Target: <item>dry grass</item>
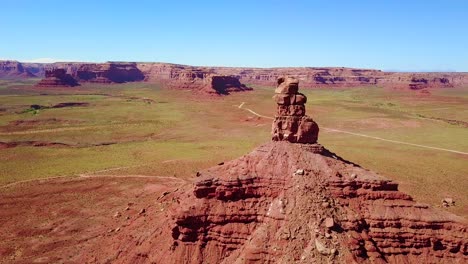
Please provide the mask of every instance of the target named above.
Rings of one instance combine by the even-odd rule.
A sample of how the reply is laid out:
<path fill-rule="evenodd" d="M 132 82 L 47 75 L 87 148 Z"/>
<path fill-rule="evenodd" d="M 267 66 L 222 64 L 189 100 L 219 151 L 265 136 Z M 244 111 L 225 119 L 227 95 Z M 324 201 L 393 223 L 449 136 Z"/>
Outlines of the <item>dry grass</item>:
<path fill-rule="evenodd" d="M 85 85 L 76 90 L 35 91 L 29 83 L 13 83 L 3 81 L 0 85 L 0 121 L 0 141 L 23 141 L 30 140 L 67 143 L 78 147 L 20 147 L 0 150 L 0 185 L 28 179 L 61 176 L 73 176 L 113 168 L 122 168 L 101 173 L 121 175 L 128 174 L 161 175 L 189 178 L 202 169 L 247 153 L 253 148 L 269 140 L 270 120 L 261 119 L 235 106 L 245 101 L 245 106 L 267 116 L 273 116 L 275 107 L 271 98 L 273 89 L 266 87 L 258 87 L 252 92 L 235 94 L 217 99 L 198 97 L 189 92 L 162 89 L 156 85 L 144 83 L 117 85 Z M 320 125 L 395 140 L 468 152 L 468 131 L 466 127 L 449 123 L 443 120 L 468 121 L 468 89 L 432 90 L 430 96 L 412 92 L 395 91 L 376 88 L 348 89 L 309 90 L 303 91 L 308 97 L 307 109 Z M 437 206 L 444 197 L 453 197 L 457 203 L 456 207 L 447 209 L 462 215 L 468 215 L 467 183 L 468 160 L 467 156 L 402 145 L 322 130 L 320 137 L 321 143 L 344 158 L 351 160 L 401 183 L 401 188 L 419 200 Z M 88 102 L 91 106 L 40 110 L 36 112 L 24 112 L 31 104 L 52 105 L 62 102 Z M 54 118 L 70 122 L 40 123 L 34 126 L 12 127 L 10 122 L 18 120 L 46 120 Z M 107 146 L 92 146 L 92 144 L 115 143 Z M 144 100 L 150 98 L 151 104 Z"/>

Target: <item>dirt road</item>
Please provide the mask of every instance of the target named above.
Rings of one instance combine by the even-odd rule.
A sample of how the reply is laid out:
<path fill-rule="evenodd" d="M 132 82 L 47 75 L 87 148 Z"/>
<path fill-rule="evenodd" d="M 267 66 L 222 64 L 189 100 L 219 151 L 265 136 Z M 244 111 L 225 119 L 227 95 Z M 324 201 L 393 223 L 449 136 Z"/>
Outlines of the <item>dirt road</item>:
<path fill-rule="evenodd" d="M 407 145 L 417 147 L 429 149 L 434 150 L 449 152 L 458 154 L 467 155 L 468 155 L 468 152 L 463 152 L 461 151 L 442 148 L 412 143 L 394 140 L 377 137 L 349 131 L 340 130 L 338 129 L 325 127 L 321 126 L 320 128 L 326 131 L 330 132 L 334 132 L 343 133 L 356 136 L 368 138 L 392 143 L 397 144 Z M 245 110 L 259 117 L 270 119 L 274 119 L 273 117 L 262 115 L 248 108 L 244 108 L 245 102 L 242 102 L 237 108 Z"/>

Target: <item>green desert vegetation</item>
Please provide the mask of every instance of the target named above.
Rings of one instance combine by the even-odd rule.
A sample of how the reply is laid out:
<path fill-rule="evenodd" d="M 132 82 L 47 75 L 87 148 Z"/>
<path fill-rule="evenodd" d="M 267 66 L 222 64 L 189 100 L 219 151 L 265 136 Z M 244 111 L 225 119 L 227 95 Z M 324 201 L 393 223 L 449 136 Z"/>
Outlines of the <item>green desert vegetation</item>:
<path fill-rule="evenodd" d="M 75 177 L 83 174 L 104 175 L 148 175 L 192 178 L 197 171 L 240 156 L 270 140 L 271 119 L 254 116 L 247 108 L 265 116 L 273 116 L 276 107 L 272 99 L 273 91 L 271 87 L 254 86 L 254 91 L 221 97 L 205 96 L 187 91 L 162 89 L 158 84 L 138 83 L 111 85 L 86 84 L 74 89 L 37 90 L 32 86 L 33 82 L 16 82 L 3 80 L 0 84 L 0 142 L 15 143 L 19 146 L 0 149 L 0 184 L 4 185 L 25 180 L 54 177 Z M 308 98 L 307 111 L 318 123 L 321 128 L 319 142 L 342 157 L 399 182 L 402 189 L 419 201 L 439 207 L 444 197 L 453 197 L 457 206 L 446 209 L 461 215 L 468 216 L 468 204 L 466 200 L 468 155 L 363 137 L 357 134 L 468 153 L 468 89 L 434 89 L 427 93 L 369 87 L 348 89 L 300 89 Z M 89 105 L 58 108 L 52 106 L 67 102 L 84 102 Z M 30 110 L 33 104 L 49 107 L 44 109 Z M 41 146 L 32 146 L 32 142 L 41 142 Z M 331 129 L 356 133 L 350 134 L 338 132 Z"/>

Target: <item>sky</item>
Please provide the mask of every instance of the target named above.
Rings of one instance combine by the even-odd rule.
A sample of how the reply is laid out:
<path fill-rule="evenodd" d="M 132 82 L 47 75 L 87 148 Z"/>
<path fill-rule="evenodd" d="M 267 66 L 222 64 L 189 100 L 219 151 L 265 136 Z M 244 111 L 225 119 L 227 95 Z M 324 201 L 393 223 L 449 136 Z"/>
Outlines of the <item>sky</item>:
<path fill-rule="evenodd" d="M 91 62 L 130 61 L 166 62 L 193 65 L 263 67 L 305 67 L 326 66 L 368 68 L 397 71 L 451 71 L 468 72 L 468 0 L 397 0 L 349 1 L 325 0 L 321 1 L 277 0 L 229 0 L 208 1 L 200 0 L 106 1 L 0 0 L 0 59 L 13 59 L 21 61 L 86 61 Z"/>

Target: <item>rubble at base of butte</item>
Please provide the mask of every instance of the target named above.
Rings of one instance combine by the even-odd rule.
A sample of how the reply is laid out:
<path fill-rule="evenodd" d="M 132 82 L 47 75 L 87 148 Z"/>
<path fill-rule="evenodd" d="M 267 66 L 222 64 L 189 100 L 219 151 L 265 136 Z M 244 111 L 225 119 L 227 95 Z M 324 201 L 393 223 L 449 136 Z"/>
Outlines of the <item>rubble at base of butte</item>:
<path fill-rule="evenodd" d="M 273 140 L 234 160 L 221 163 L 198 173 L 194 183 L 187 183 L 159 198 L 155 197 L 155 206 L 146 211 L 145 217 L 135 219 L 111 239 L 104 241 L 97 252 L 86 252 L 82 259 L 89 259 L 95 262 L 105 262 L 112 258 L 112 263 L 235 263 L 398 263 L 468 263 L 468 236 L 466 219 L 455 215 L 414 201 L 412 197 L 398 190 L 398 184 L 384 177 L 341 158 L 317 143 L 318 127 L 310 118 L 304 115 L 305 96 L 298 94 L 298 83 L 293 79 L 286 77 L 280 80 L 275 98 L 279 110 L 273 126 Z"/>

